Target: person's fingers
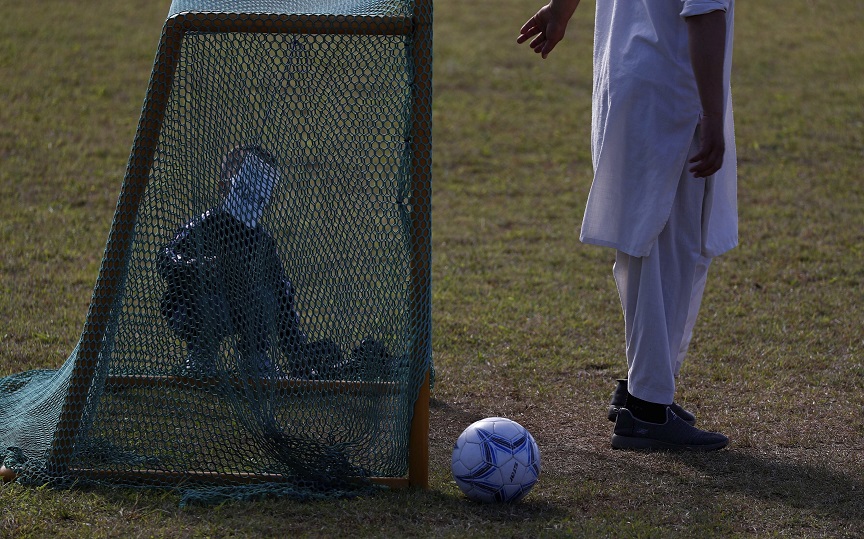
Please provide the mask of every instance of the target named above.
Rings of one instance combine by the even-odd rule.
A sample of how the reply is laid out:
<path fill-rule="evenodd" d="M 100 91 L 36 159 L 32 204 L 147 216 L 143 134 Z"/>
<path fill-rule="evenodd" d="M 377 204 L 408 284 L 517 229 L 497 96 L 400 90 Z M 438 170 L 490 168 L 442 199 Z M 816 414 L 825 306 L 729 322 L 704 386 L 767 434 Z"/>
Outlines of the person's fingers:
<path fill-rule="evenodd" d="M 711 176 L 722 168 L 725 149 L 725 142 L 723 132 L 722 118 L 711 116 L 703 116 L 700 121 L 700 149 L 688 162 L 694 165 L 688 169 L 695 177 L 699 178 Z"/>
<path fill-rule="evenodd" d="M 692 166 L 689 170 L 693 176 L 698 178 L 703 177 L 710 175 L 712 169 L 714 165 L 705 161 L 699 161 Z"/>
<path fill-rule="evenodd" d="M 702 161 L 706 156 L 706 152 L 704 151 L 700 151 L 695 155 L 691 158 L 690 158 L 688 162 L 691 163 L 697 163 Z"/>
<path fill-rule="evenodd" d="M 689 161 L 692 165 L 689 170 L 694 176 L 699 177 L 707 170 L 709 169 L 711 165 L 708 161 L 709 156 L 709 152 L 707 149 L 703 149 L 690 159 Z"/>
<path fill-rule="evenodd" d="M 544 32 L 540 34 L 530 43 L 530 47 L 535 51 L 533 52 L 540 54 L 545 59 L 548 55 L 555 47 L 557 44 L 558 40 L 554 40 L 549 38 L 548 34 Z"/>
<path fill-rule="evenodd" d="M 687 162 L 693 165 L 688 170 L 696 177 L 706 177 L 715 173 L 722 167 L 725 150 L 725 145 L 722 139 L 722 135 L 717 136 L 707 136 L 702 139 L 700 150 Z"/>
<path fill-rule="evenodd" d="M 535 27 L 532 27 L 527 29 L 523 28 L 520 32 L 520 34 L 517 38 L 517 43 L 521 44 L 533 37 L 541 33 L 539 29 Z"/>
<path fill-rule="evenodd" d="M 523 25 L 520 29 L 520 34 L 524 34 L 533 29 L 537 29 L 537 19 L 536 15 L 528 19 Z"/>
<path fill-rule="evenodd" d="M 707 177 L 719 171 L 722 166 L 722 152 L 715 151 L 706 153 L 701 152 L 692 158 L 689 162 L 694 164 L 689 170 L 696 178 Z"/>
<path fill-rule="evenodd" d="M 545 59 L 548 55 L 564 37 L 566 25 L 562 26 L 561 24 L 551 23 L 544 29 L 544 36 L 546 40 L 541 51 L 542 57 Z"/>
<path fill-rule="evenodd" d="M 539 53 L 544 45 L 547 41 L 545 34 L 541 34 L 536 37 L 529 45 L 534 51 Z"/>
<path fill-rule="evenodd" d="M 529 46 L 531 47 L 534 52 L 540 54 L 545 59 L 554 48 L 563 36 L 563 28 L 553 20 L 546 20 L 543 9 L 525 23 L 520 30 L 520 34 L 517 38 L 517 43 L 521 44 L 531 39 Z"/>
<path fill-rule="evenodd" d="M 520 29 L 520 34 L 517 39 L 517 43 L 522 43 L 542 32 L 536 16 L 534 16 L 525 23 Z"/>

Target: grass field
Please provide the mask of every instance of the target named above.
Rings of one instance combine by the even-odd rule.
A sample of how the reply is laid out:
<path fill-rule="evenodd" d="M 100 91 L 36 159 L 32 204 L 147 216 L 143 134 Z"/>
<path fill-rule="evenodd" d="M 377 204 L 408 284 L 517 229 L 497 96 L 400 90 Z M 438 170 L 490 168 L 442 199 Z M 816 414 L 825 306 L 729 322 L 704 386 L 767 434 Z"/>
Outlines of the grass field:
<path fill-rule="evenodd" d="M 400 491 L 349 500 L 302 503 L 280 500 L 179 509 L 175 493 L 106 489 L 68 492 L 0 484 L 0 537 L 413 537 L 864 537 L 864 275 L 864 7 L 859 0 L 767 0 L 738 2 L 733 87 L 739 160 L 740 247 L 714 261 L 691 353 L 682 373 L 677 400 L 697 413 L 701 426 L 730 435 L 730 448 L 714 454 L 645 454 L 611 451 L 605 409 L 615 378 L 625 374 L 621 315 L 611 275 L 613 252 L 579 244 L 578 229 L 592 175 L 589 147 L 593 2 L 584 0 L 565 40 L 545 62 L 514 42 L 520 26 L 540 5 L 527 0 L 438 0 L 435 4 L 433 263 L 433 353 L 437 368 L 431 420 L 431 488 L 427 491 Z M 0 324 L 0 377 L 27 369 L 59 367 L 73 349 L 81 330 L 122 180 L 168 1 L 0 1 Z M 449 475 L 450 448 L 460 431 L 472 421 L 490 415 L 507 415 L 530 429 L 541 448 L 544 469 L 539 484 L 521 504 L 502 507 L 476 505 L 463 498 Z"/>

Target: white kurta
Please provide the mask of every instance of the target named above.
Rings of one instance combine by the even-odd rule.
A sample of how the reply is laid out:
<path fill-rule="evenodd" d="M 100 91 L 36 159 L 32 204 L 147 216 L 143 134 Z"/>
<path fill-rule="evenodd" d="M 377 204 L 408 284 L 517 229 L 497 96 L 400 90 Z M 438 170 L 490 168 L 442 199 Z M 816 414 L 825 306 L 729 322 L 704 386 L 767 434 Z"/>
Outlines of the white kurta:
<path fill-rule="evenodd" d="M 647 256 L 668 219 L 682 170 L 688 166 L 687 154 L 700 119 L 701 105 L 690 60 L 686 17 L 721 10 L 726 12 L 727 36 L 724 72 L 726 150 L 722 168 L 710 178 L 706 189 L 705 212 L 708 225 L 703 238 L 703 254 L 711 258 L 736 246 L 738 241 L 736 156 L 730 86 L 734 0 L 598 0 L 595 25 L 592 148 L 594 179 L 588 198 L 580 236 L 582 242 L 613 247 L 632 256 Z"/>

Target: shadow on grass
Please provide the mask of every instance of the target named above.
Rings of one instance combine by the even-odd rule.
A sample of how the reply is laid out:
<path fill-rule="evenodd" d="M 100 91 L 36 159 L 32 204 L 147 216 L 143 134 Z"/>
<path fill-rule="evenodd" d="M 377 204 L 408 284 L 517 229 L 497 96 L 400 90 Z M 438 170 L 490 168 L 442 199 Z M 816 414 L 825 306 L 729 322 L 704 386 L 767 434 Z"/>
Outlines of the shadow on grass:
<path fill-rule="evenodd" d="M 686 453 L 670 453 L 670 457 L 708 477 L 712 488 L 738 492 L 750 497 L 784 504 L 796 509 L 816 511 L 827 516 L 850 520 L 864 520 L 864 482 L 859 478 L 860 466 L 856 465 L 846 473 L 839 471 L 836 456 L 832 456 L 833 460 L 817 465 L 795 461 L 788 457 L 777 455 L 756 455 L 732 451 L 710 454 Z"/>
<path fill-rule="evenodd" d="M 288 499 L 271 499 L 252 502 L 227 502 L 217 506 L 177 508 L 176 497 L 152 493 L 139 499 L 131 494 L 102 492 L 109 500 L 114 514 L 124 514 L 119 509 L 133 508 L 145 517 L 157 519 L 157 523 L 142 528 L 151 533 L 168 528 L 181 529 L 179 536 L 205 535 L 215 530 L 224 535 L 274 537 L 306 536 L 311 537 L 464 537 L 474 533 L 482 537 L 487 536 L 489 530 L 515 530 L 514 536 L 536 536 L 536 531 L 568 518 L 564 508 L 541 499 L 531 498 L 512 505 L 475 503 L 458 494 L 438 491 L 405 489 L 348 499 L 321 500 L 304 502 Z"/>
<path fill-rule="evenodd" d="M 568 518 L 568 508 L 542 497 L 530 495 L 516 504 L 485 504 L 472 501 L 458 492 L 446 492 L 434 489 L 428 490 L 404 490 L 394 491 L 377 499 L 364 502 L 375 504 L 385 519 L 391 521 L 394 526 L 407 522 L 420 523 L 422 528 L 434 529 L 442 533 L 448 530 L 458 530 L 461 537 L 469 527 L 475 530 L 486 529 L 513 529 L 534 530 L 541 529 L 552 522 L 559 522 Z"/>

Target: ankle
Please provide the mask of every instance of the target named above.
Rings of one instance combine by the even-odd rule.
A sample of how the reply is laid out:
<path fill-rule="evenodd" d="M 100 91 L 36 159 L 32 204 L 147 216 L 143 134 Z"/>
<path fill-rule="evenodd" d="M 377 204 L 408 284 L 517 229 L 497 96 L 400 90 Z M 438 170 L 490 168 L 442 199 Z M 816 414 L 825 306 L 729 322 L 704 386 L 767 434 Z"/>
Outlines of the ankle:
<path fill-rule="evenodd" d="M 655 403 L 637 398 L 628 392 L 625 408 L 629 410 L 634 418 L 642 421 L 660 424 L 666 423 L 667 418 L 666 411 L 668 404 Z"/>

